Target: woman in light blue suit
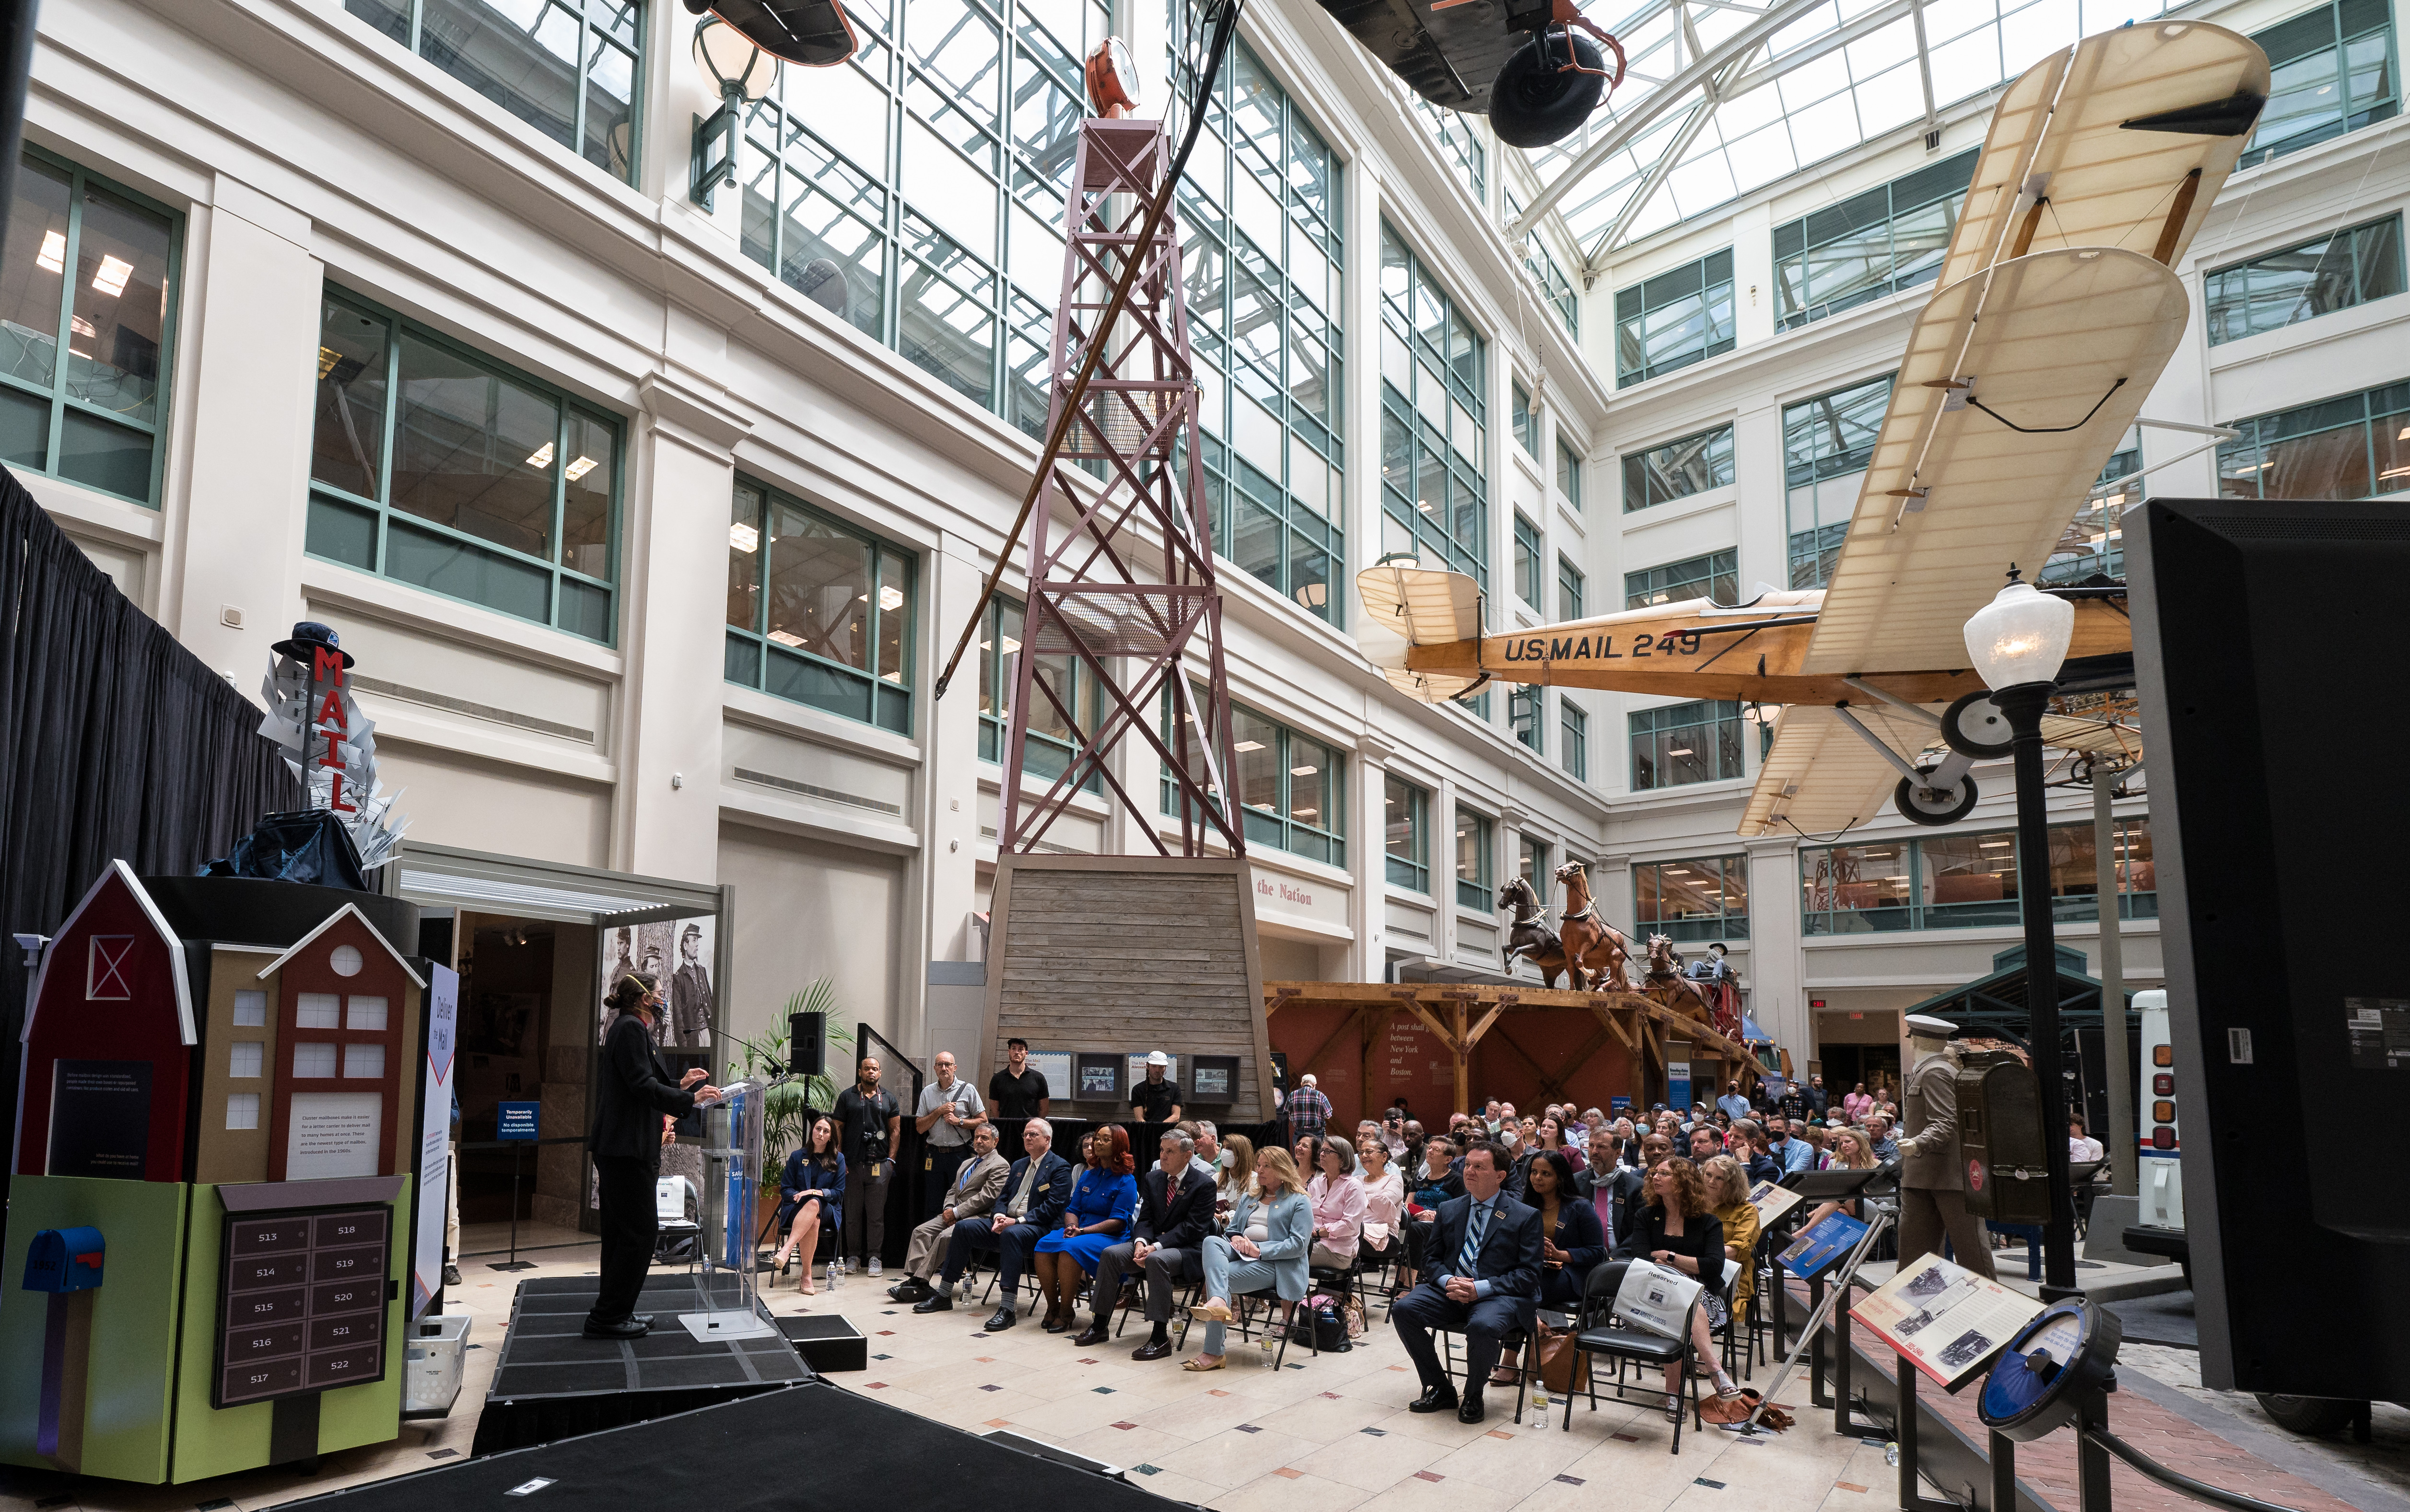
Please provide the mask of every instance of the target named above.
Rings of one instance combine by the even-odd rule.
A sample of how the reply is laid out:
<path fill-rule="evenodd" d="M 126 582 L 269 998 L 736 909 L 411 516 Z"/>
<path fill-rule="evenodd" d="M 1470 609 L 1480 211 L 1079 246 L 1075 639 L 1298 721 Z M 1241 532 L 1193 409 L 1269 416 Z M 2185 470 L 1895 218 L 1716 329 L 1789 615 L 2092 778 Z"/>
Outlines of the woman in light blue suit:
<path fill-rule="evenodd" d="M 1292 1156 L 1277 1147 L 1268 1147 L 1256 1157 L 1255 1187 L 1234 1203 L 1226 1235 L 1208 1235 L 1203 1252 L 1205 1301 L 1190 1311 L 1192 1318 L 1207 1323 L 1202 1352 L 1183 1364 L 1192 1373 L 1224 1368 L 1225 1324 L 1232 1317 L 1231 1298 L 1270 1287 L 1292 1308 L 1306 1297 L 1314 1214 Z"/>

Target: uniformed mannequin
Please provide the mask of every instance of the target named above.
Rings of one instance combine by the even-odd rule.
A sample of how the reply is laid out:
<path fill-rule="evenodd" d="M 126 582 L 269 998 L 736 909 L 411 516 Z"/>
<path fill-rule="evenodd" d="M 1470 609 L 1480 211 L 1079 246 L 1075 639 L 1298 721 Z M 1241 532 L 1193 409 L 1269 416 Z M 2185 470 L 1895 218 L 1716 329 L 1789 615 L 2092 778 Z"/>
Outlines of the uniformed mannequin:
<path fill-rule="evenodd" d="M 582 1330 L 586 1337 L 620 1340 L 642 1337 L 649 1326 L 649 1316 L 633 1314 L 659 1235 L 654 1193 L 669 1117 L 691 1113 L 698 1100 L 717 1098 L 719 1089 L 704 1084 L 705 1069 L 691 1067 L 675 1084 L 656 1053 L 651 1027 L 662 1009 L 654 977 L 630 972 L 617 980 L 604 1001 L 617 1014 L 607 1031 L 599 1073 L 595 1123 L 588 1142 L 597 1171 L 601 1238 L 599 1297 Z"/>
<path fill-rule="evenodd" d="M 1967 1212 L 1954 1084 L 1961 1054 L 1950 1039 L 1956 1025 L 1924 1014 L 1907 1017 L 1914 1063 L 1904 1083 L 1903 1112 L 1909 1134 L 1897 1141 L 1902 1163 L 1900 1181 L 1900 1266 L 1904 1268 L 1920 1256 L 1939 1254 L 1946 1232 L 1957 1265 L 1990 1279 L 1995 1273 L 1984 1225 Z"/>

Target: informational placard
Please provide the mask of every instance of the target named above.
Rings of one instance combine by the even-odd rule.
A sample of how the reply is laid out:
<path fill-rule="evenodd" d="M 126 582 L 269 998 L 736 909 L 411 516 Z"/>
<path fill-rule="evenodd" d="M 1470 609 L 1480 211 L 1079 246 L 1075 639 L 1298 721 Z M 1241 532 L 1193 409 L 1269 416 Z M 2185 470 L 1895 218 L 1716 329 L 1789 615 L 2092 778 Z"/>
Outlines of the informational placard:
<path fill-rule="evenodd" d="M 1052 1099 L 1067 1099 L 1073 1084 L 1073 1057 L 1068 1052 L 1031 1051 L 1027 1063 L 1045 1079 L 1048 1098 Z"/>
<path fill-rule="evenodd" d="M 285 1179 L 296 1181 L 376 1174 L 384 1108 L 383 1093 L 371 1091 L 346 1093 L 295 1093 L 290 1099 Z"/>
<path fill-rule="evenodd" d="M 532 1142 L 539 1139 L 541 1103 L 535 1100 L 507 1100 L 497 1103 L 497 1141 Z"/>
<path fill-rule="evenodd" d="M 1229 1055 L 1198 1055 L 1193 1058 L 1187 1093 L 1189 1100 L 1200 1105 L 1225 1105 L 1235 1101 L 1239 1084 L 1240 1064 L 1238 1057 Z"/>
<path fill-rule="evenodd" d="M 1762 1230 L 1769 1230 L 1776 1222 L 1803 1200 L 1798 1194 L 1786 1189 L 1772 1182 L 1760 1181 L 1752 1185 L 1749 1199 L 1758 1212 Z"/>
<path fill-rule="evenodd" d="M 152 1064 L 148 1061 L 61 1059 L 55 1062 L 47 1173 L 55 1176 L 142 1180 L 149 1141 Z"/>
<path fill-rule="evenodd" d="M 1803 1280 L 1820 1276 L 1841 1261 L 1865 1234 L 1868 1226 L 1837 1210 L 1806 1228 L 1778 1256 L 1784 1268 Z"/>
<path fill-rule="evenodd" d="M 220 1337 L 212 1405 L 222 1407 L 381 1380 L 386 1371 L 383 1338 L 391 1208 L 380 1204 L 338 1210 L 273 1214 L 228 1214 L 221 1250 Z"/>
<path fill-rule="evenodd" d="M 1692 1105 L 1691 1066 L 1687 1060 L 1669 1062 L 1666 1072 L 1668 1106 L 1677 1112 L 1687 1113 Z"/>
<path fill-rule="evenodd" d="M 423 1085 L 422 1134 L 418 1163 L 417 1209 L 413 1258 L 413 1287 L 408 1315 L 414 1320 L 430 1304 L 441 1285 L 443 1237 L 450 1197 L 450 1122 L 457 1031 L 458 975 L 449 967 L 430 964 L 428 994 L 427 1055 Z"/>
<path fill-rule="evenodd" d="M 1074 1099 L 1082 1101 L 1115 1100 L 1120 1095 L 1122 1070 L 1121 1058 L 1108 1054 L 1080 1053 L 1077 1056 L 1077 1081 L 1073 1093 Z"/>
<path fill-rule="evenodd" d="M 2042 1303 L 1938 1257 L 1928 1256 L 1904 1264 L 1892 1280 L 1853 1305 L 1851 1316 L 1943 1388 L 1952 1389 L 1984 1367 L 1992 1356 L 2044 1308 Z"/>

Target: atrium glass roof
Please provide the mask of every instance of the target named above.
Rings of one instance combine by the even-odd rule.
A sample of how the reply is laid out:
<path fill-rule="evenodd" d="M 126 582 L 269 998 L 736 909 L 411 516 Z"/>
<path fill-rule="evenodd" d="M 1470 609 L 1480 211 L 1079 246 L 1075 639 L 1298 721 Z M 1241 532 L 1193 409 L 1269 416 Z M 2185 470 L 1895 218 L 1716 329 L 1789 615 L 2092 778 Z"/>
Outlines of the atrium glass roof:
<path fill-rule="evenodd" d="M 1648 0 L 1611 26 L 1631 58 L 1628 78 L 1580 132 L 1546 149 L 1522 153 L 1543 187 L 1524 220 L 1554 209 L 1594 270 L 1616 246 L 1708 211 L 1784 175 L 1808 170 L 1885 132 L 1925 120 L 2022 72 L 2048 52 L 2097 32 L 2160 15 L 2164 0 Z"/>

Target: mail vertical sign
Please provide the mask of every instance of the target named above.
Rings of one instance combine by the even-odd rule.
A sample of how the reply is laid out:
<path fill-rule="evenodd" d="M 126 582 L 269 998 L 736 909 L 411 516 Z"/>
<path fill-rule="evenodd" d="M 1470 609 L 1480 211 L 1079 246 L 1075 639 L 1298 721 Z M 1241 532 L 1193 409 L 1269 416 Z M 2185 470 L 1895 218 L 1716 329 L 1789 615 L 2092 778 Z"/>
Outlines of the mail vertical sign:
<path fill-rule="evenodd" d="M 423 1096 L 422 1141 L 418 1163 L 418 1206 L 409 1316 L 414 1320 L 428 1308 L 441 1285 L 444 1240 L 451 1199 L 449 1147 L 457 1037 L 458 983 L 457 972 L 443 965 L 430 965 L 427 1013 L 427 1051 Z"/>

